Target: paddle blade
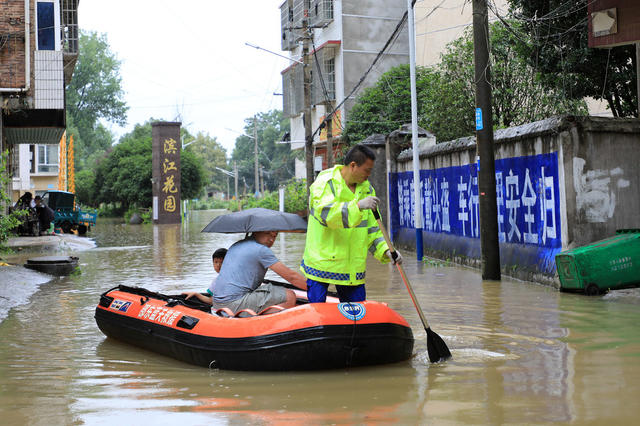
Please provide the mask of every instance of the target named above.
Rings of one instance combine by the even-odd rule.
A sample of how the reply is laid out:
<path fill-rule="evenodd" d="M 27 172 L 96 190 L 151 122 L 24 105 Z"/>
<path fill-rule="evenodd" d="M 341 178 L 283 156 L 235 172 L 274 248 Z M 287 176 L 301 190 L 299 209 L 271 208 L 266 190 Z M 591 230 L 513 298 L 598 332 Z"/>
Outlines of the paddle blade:
<path fill-rule="evenodd" d="M 446 344 L 440 336 L 429 328 L 426 328 L 427 336 L 427 346 L 428 354 L 430 362 L 434 363 L 447 360 L 447 359 L 451 358 L 451 354 Z"/>

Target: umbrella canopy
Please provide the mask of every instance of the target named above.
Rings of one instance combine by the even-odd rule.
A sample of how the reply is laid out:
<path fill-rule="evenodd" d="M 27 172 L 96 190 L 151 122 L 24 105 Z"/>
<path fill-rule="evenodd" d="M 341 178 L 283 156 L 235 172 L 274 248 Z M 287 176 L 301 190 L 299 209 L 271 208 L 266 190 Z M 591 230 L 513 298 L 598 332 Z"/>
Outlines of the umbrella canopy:
<path fill-rule="evenodd" d="M 302 218 L 296 214 L 281 212 L 263 208 L 253 208 L 241 211 L 219 216 L 213 219 L 201 232 L 234 233 L 245 233 L 263 231 L 294 232 L 306 232 L 307 228 L 307 222 Z"/>

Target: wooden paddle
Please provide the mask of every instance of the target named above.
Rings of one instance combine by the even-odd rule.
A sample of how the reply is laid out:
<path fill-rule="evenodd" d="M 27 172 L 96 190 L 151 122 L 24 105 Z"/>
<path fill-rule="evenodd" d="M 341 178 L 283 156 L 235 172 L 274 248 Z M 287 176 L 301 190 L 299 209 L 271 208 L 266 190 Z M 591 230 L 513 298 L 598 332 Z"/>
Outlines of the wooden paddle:
<path fill-rule="evenodd" d="M 429 359 L 433 363 L 447 360 L 452 357 L 450 351 L 443 339 L 429 327 L 428 323 L 424 314 L 421 309 L 415 294 L 411 286 L 401 265 L 396 264 L 402 278 L 425 329 L 427 336 L 427 347 Z M 398 255 L 381 220 L 380 215 L 377 208 L 372 211 L 391 253 L 392 258 L 396 260 Z"/>

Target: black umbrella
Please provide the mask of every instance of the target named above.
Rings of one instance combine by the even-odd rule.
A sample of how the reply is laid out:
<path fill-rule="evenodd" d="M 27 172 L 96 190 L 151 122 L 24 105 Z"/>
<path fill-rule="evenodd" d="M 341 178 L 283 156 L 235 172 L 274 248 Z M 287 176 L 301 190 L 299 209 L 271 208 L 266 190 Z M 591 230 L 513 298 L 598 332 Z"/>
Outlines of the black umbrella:
<path fill-rule="evenodd" d="M 213 219 L 201 232 L 234 233 L 245 233 L 263 231 L 294 232 L 306 232 L 307 228 L 307 222 L 301 217 L 295 214 L 276 211 L 263 208 L 253 208 L 219 216 Z"/>

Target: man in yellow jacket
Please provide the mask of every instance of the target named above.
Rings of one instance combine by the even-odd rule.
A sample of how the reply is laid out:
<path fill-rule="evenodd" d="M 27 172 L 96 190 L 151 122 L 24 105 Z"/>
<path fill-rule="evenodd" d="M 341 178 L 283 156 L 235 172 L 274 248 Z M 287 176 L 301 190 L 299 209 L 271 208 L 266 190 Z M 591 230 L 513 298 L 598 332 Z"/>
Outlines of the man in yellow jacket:
<path fill-rule="evenodd" d="M 305 250 L 300 269 L 307 279 L 307 293 L 310 302 L 325 302 L 328 284 L 335 284 L 341 302 L 357 302 L 366 300 L 365 277 L 367 250 L 383 263 L 387 263 L 391 258 L 388 247 L 371 211 L 377 208 L 379 200 L 368 180 L 375 162 L 375 153 L 367 147 L 359 144 L 352 147 L 345 157 L 344 165 L 339 165 L 321 172 L 310 188 L 309 217 Z M 402 263 L 402 258 L 399 253 L 395 263 Z"/>

